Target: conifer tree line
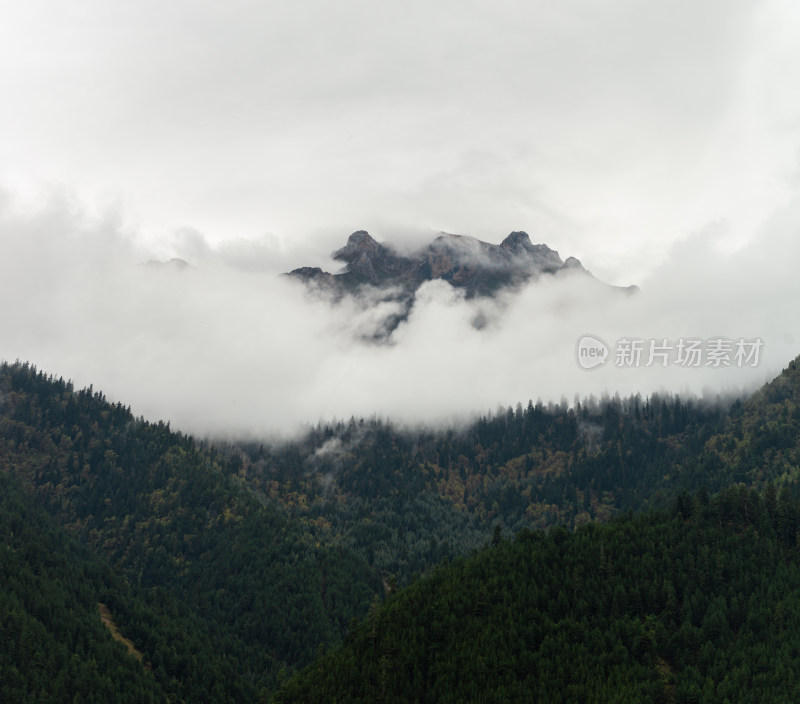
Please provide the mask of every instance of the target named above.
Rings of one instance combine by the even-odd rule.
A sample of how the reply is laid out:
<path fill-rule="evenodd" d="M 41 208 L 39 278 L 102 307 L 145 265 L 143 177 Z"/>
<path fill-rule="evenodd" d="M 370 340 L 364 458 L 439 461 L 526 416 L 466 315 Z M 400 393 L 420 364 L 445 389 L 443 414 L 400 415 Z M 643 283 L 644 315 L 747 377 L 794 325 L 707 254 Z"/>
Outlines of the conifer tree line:
<path fill-rule="evenodd" d="M 411 686 L 418 701 L 486 701 L 496 670 L 509 688 L 497 702 L 548 686 L 566 693 L 560 701 L 729 701 L 731 687 L 765 686 L 781 701 L 795 690 L 775 684 L 792 651 L 792 596 L 780 597 L 770 583 L 792 595 L 797 534 L 800 377 L 793 361 L 780 377 L 746 400 L 710 403 L 668 395 L 576 401 L 573 405 L 530 403 L 488 415 L 461 429 L 403 430 L 383 421 L 358 419 L 318 425 L 301 438 L 280 444 L 201 442 L 160 422 L 149 422 L 90 387 L 80 390 L 27 364 L 0 364 L 0 471 L 3 493 L 0 517 L 0 693 L 10 701 L 265 701 L 275 697 L 329 701 L 335 687 L 357 699 L 410 697 Z M 488 623 L 520 652 L 494 661 L 459 644 L 490 637 Z M 103 626 L 98 605 L 107 608 L 118 631 L 135 648 L 138 660 Z M 591 700 L 586 684 L 602 671 L 617 672 Z M 516 562 L 533 560 L 539 565 L 534 573 L 516 574 Z M 596 655 L 577 647 L 576 633 L 598 647 Z M 538 630 L 512 625 L 525 613 Z M 559 662 L 584 663 L 569 674 Z M 458 582 L 464 594 L 444 599 Z M 479 571 L 492 563 L 495 577 Z"/>

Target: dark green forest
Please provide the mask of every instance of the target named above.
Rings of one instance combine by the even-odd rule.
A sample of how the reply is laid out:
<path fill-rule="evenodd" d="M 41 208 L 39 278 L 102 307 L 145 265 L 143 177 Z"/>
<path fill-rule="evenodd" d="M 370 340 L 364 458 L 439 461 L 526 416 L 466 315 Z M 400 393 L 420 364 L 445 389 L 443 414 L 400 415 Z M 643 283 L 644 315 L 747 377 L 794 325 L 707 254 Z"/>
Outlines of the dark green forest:
<path fill-rule="evenodd" d="M 441 567 L 371 611 L 348 635 L 344 645 L 309 668 L 276 695 L 275 702 L 511 702 L 534 701 L 553 703 L 650 702 L 787 702 L 800 700 L 797 660 L 800 653 L 800 558 L 797 541 L 800 505 L 784 491 L 762 497 L 740 485 L 710 500 L 706 494 L 680 496 L 673 511 L 629 514 L 604 524 L 590 523 L 572 532 L 560 526 L 546 533 L 524 529 L 512 540 L 497 539 L 491 548 Z"/>
<path fill-rule="evenodd" d="M 20 485 L 4 473 L 0 475 L 0 583 L 0 702 L 54 702 L 85 701 L 150 702 L 165 701 L 164 693 L 155 680 L 102 626 L 98 606 L 103 599 L 129 605 L 129 594 L 110 568 L 55 525 L 52 519 L 26 496 Z"/>
<path fill-rule="evenodd" d="M 152 424 L 133 417 L 128 408 L 111 404 L 91 389 L 76 391 L 64 380 L 55 380 L 24 365 L 4 366 L 0 374 L 0 466 L 26 489 L 73 538 L 93 549 L 157 613 L 155 618 L 108 603 L 122 632 L 147 656 L 154 675 L 169 691 L 188 701 L 247 701 L 274 684 L 284 671 L 309 662 L 320 648 L 339 642 L 351 618 L 363 614 L 382 583 L 359 557 L 336 546 L 319 546 L 276 505 L 261 502 L 236 479 L 237 461 L 196 447 L 192 438 L 171 431 L 165 423 Z"/>
<path fill-rule="evenodd" d="M 139 694 L 130 701 L 257 701 L 283 695 L 331 701 L 330 686 L 366 699 L 384 691 L 405 700 L 411 687 L 420 701 L 446 701 L 445 691 L 466 693 L 446 670 L 478 667 L 467 651 L 439 661 L 433 678 L 433 651 L 443 658 L 455 633 L 479 632 L 492 612 L 492 584 L 451 570 L 494 564 L 498 575 L 509 575 L 496 597 L 505 605 L 497 637 L 508 641 L 509 614 L 539 614 L 536 632 L 514 635 L 536 662 L 531 671 L 570 701 L 643 701 L 656 690 L 667 701 L 726 701 L 719 668 L 698 666 L 701 647 L 726 663 L 757 660 L 740 633 L 749 638 L 750 589 L 763 588 L 763 555 L 779 555 L 787 588 L 792 587 L 799 456 L 800 375 L 796 360 L 775 380 L 748 399 L 707 401 L 674 396 L 586 399 L 571 405 L 532 403 L 498 411 L 459 429 L 400 429 L 385 421 L 354 419 L 311 427 L 302 438 L 278 443 L 201 441 L 133 415 L 129 408 L 22 363 L 0 365 L 0 465 L 4 496 L 0 550 L 4 544 L 0 649 L 0 680 L 14 692 L 9 701 L 122 701 L 108 687 Z M 729 624 L 722 640 L 690 640 L 697 676 L 679 655 L 686 606 L 697 592 L 713 601 L 730 583 L 738 585 L 743 623 Z M 546 618 L 552 597 L 569 611 L 570 632 L 603 644 L 572 682 L 555 664 L 560 646 L 569 662 L 576 646 Z M 609 573 L 627 596 L 600 619 L 586 615 L 615 604 L 589 576 L 598 568 L 594 549 L 616 564 L 658 564 L 657 576 L 634 569 Z M 558 548 L 538 570 L 554 576 L 539 583 L 534 601 L 508 585 L 516 579 L 515 560 L 532 559 L 555 540 Z M 438 604 L 444 630 L 430 641 L 418 632 L 418 614 L 414 593 Z M 724 566 L 719 584 L 696 566 L 704 544 Z M 631 645 L 635 628 L 632 598 L 652 642 L 646 657 Z M 108 607 L 118 631 L 136 650 L 133 656 L 103 628 L 97 605 Z M 534 681 L 502 665 L 510 701 Z M 464 582 L 463 598 L 481 606 L 476 612 L 446 601 L 450 579 Z M 790 651 L 768 618 L 761 629 L 786 662 Z M 604 672 L 605 686 L 594 700 L 573 694 Z M 375 664 L 361 646 L 383 644 L 389 623 L 393 636 Z M 460 700 L 481 700 L 491 680 L 484 677 Z M 686 566 L 685 550 L 694 562 L 677 575 L 662 564 L 667 554 Z M 617 538 L 640 533 L 635 561 Z M 417 660 L 391 659 L 414 642 L 423 650 Z M 688 621 L 702 631 L 704 601 Z M 664 592 L 669 591 L 673 620 L 664 619 Z M 52 699 L 56 674 L 68 689 Z M 353 678 L 372 683 L 373 689 L 354 689 Z M 330 666 L 352 679 L 331 680 Z M 738 682 L 760 682 L 756 672 Z"/>

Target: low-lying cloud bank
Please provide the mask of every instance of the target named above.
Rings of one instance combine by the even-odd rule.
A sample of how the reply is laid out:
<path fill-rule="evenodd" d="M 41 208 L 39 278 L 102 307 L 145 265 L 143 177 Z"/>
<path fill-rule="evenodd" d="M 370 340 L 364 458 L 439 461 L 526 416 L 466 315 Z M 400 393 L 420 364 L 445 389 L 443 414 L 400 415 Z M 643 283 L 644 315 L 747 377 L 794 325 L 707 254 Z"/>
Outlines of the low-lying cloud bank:
<path fill-rule="evenodd" d="M 176 428 L 200 434 L 259 435 L 290 431 L 321 419 L 381 416 L 404 422 L 448 422 L 530 399 L 557 400 L 592 394 L 670 391 L 714 394 L 755 387 L 777 374 L 800 350 L 800 279 L 798 275 L 800 202 L 793 202 L 766 222 L 755 243 L 732 254 L 722 254 L 713 229 L 684 240 L 633 297 L 600 287 L 578 275 L 542 279 L 497 300 L 467 300 L 445 282 L 433 281 L 419 289 L 409 316 L 383 345 L 363 341 L 394 310 L 390 301 L 371 306 L 356 298 L 332 305 L 277 274 L 292 259 L 271 240 L 210 247 L 200 233 L 183 233 L 174 243 L 174 253 L 192 264 L 185 268 L 143 265 L 152 254 L 139 249 L 135 235 L 123 231 L 115 217 L 89 217 L 67 199 L 56 199 L 25 214 L 15 210 L 9 197 L 0 200 L 0 359 L 30 361 L 43 370 L 98 389 L 150 419 L 169 419 Z M 700 339 L 706 346 L 717 339 L 732 341 L 731 367 L 684 367 L 674 363 L 648 365 L 650 339 L 675 345 L 681 340 Z M 610 350 L 607 362 L 587 372 L 578 365 L 576 345 L 584 334 L 603 340 Z M 737 367 L 733 354 L 737 340 L 763 340 L 758 366 Z M 640 366 L 616 367 L 620 340 L 643 340 Z"/>

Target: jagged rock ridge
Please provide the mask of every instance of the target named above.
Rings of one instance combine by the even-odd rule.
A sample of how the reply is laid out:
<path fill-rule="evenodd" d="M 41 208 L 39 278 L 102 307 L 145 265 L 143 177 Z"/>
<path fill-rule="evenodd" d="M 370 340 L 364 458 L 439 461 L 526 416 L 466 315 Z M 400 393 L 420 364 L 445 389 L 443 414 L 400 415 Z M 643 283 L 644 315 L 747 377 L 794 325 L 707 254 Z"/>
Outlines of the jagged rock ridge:
<path fill-rule="evenodd" d="M 441 279 L 456 287 L 463 289 L 468 297 L 493 295 L 501 288 L 518 286 L 533 278 L 575 271 L 591 276 L 576 258 L 570 256 L 564 262 L 557 252 L 544 244 L 533 244 L 527 233 L 520 231 L 511 232 L 499 245 L 487 243 L 472 237 L 442 233 L 428 245 L 409 255 L 400 254 L 391 246 L 378 242 L 365 231 L 361 230 L 351 234 L 345 246 L 332 253 L 333 258 L 345 264 L 344 270 L 336 274 L 325 272 L 321 268 L 303 267 L 290 272 L 290 276 L 338 295 L 353 291 L 363 284 L 376 286 L 393 285 L 411 293 L 426 281 Z"/>

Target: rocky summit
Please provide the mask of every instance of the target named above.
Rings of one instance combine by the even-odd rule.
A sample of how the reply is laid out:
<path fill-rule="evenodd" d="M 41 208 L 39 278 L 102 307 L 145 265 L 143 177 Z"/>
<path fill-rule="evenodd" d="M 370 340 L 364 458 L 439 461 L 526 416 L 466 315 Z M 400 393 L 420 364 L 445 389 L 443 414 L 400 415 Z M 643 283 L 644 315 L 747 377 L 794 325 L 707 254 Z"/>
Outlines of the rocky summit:
<path fill-rule="evenodd" d="M 517 287 L 532 279 L 545 275 L 559 275 L 565 272 L 577 272 L 591 277 L 576 258 L 569 256 L 565 262 L 557 252 L 544 244 L 533 244 L 528 234 L 522 231 L 511 232 L 498 246 L 467 236 L 442 233 L 426 246 L 410 254 L 401 254 L 389 245 L 378 242 L 365 231 L 361 230 L 350 235 L 345 246 L 332 253 L 333 258 L 345 265 L 340 273 L 331 274 L 317 267 L 303 267 L 292 271 L 288 275 L 319 289 L 340 296 L 354 291 L 365 284 L 379 287 L 392 286 L 408 293 L 415 291 L 423 282 L 441 279 L 464 291 L 468 297 L 491 296 L 502 288 Z"/>

